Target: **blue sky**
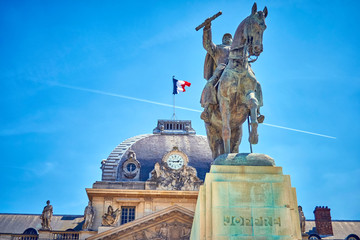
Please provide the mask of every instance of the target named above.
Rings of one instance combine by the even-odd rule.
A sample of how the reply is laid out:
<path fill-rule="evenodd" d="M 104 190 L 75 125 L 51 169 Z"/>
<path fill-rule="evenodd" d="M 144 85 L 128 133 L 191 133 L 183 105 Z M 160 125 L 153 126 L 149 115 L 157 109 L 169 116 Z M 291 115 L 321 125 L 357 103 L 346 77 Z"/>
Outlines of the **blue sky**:
<path fill-rule="evenodd" d="M 234 33 L 237 26 L 251 11 L 252 1 L 200 1 L 0 1 L 0 95 L 0 149 L 1 155 L 0 190 L 0 213 L 41 213 L 46 200 L 50 199 L 56 214 L 82 214 L 87 202 L 85 188 L 90 188 L 94 182 L 101 179 L 100 163 L 119 143 L 132 136 L 151 132 L 159 119 L 169 119 L 172 115 L 172 108 L 94 92 L 86 89 L 128 96 L 172 105 L 172 76 L 193 83 L 186 93 L 176 96 L 177 106 L 200 110 L 199 98 L 204 85 L 203 70 L 205 51 L 202 47 L 202 32 L 193 29 L 205 19 L 221 10 L 223 14 L 212 23 L 214 43 L 220 43 L 224 32 Z M 336 137 L 332 139 L 261 125 L 259 144 L 253 147 L 255 152 L 268 154 L 274 158 L 277 166 L 283 167 L 283 172 L 291 176 L 292 184 L 297 190 L 298 203 L 302 205 L 307 218 L 312 219 L 315 206 L 330 206 L 333 219 L 360 219 L 360 160 L 359 140 L 360 95 L 358 10 L 360 6 L 359 1 L 257 1 L 259 9 L 268 8 L 267 28 L 264 34 L 264 51 L 252 67 L 263 89 L 264 103 L 262 110 L 266 123 L 318 133 Z M 198 134 L 205 135 L 205 129 L 198 112 L 178 109 L 177 119 L 190 119 Z M 239 151 L 248 152 L 249 147 L 245 135 Z"/>

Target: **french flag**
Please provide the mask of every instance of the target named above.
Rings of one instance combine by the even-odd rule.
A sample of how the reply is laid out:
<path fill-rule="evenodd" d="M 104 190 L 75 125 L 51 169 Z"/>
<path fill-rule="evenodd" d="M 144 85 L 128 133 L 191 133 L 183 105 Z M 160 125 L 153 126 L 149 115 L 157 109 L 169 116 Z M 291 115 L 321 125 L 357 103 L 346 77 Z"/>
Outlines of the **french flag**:
<path fill-rule="evenodd" d="M 173 75 L 173 93 L 174 95 L 179 93 L 180 92 L 185 92 L 185 86 L 191 87 L 191 83 L 189 82 L 175 79 Z"/>

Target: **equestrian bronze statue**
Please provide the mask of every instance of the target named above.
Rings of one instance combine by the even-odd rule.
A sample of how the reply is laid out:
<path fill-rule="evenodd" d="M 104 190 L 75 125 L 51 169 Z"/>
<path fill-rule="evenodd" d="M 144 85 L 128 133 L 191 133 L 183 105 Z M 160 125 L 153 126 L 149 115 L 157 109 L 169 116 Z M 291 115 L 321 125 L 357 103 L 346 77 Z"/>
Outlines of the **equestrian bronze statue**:
<path fill-rule="evenodd" d="M 251 14 L 240 23 L 233 38 L 229 33 L 224 35 L 222 44 L 216 45 L 212 42 L 211 27 L 211 19 L 204 22 L 203 35 L 203 45 L 207 52 L 204 68 L 204 78 L 208 81 L 204 88 L 201 98 L 201 104 L 204 110 L 201 116 L 205 123 L 209 143 L 214 159 L 218 156 L 225 153 L 237 153 L 242 137 L 242 125 L 249 117 L 249 142 L 256 145 L 258 141 L 258 132 L 257 134 L 258 123 L 264 121 L 264 116 L 260 114 L 260 108 L 263 104 L 261 87 L 260 83 L 256 80 L 255 75 L 251 68 L 251 63 L 255 62 L 263 50 L 263 33 L 266 28 L 265 22 L 268 12 L 266 7 L 261 11 L 257 11 L 257 5 L 254 3 Z"/>

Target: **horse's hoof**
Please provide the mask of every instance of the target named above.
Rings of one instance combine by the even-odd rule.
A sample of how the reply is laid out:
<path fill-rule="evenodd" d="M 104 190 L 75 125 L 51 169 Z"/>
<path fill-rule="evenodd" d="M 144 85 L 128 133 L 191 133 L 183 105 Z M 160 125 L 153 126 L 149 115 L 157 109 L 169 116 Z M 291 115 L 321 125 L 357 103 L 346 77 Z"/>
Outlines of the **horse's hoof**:
<path fill-rule="evenodd" d="M 258 142 L 258 136 L 260 135 L 256 134 L 250 134 L 249 141 L 251 144 L 257 144 Z"/>

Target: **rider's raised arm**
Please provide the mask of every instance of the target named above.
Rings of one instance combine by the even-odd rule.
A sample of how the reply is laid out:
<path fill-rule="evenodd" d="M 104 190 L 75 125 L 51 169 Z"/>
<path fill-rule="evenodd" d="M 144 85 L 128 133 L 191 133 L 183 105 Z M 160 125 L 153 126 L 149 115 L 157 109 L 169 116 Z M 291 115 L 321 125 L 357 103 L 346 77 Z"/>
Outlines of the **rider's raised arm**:
<path fill-rule="evenodd" d="M 206 51 L 213 57 L 215 56 L 216 48 L 217 48 L 215 44 L 212 41 L 211 23 L 207 25 L 203 28 L 203 46 Z"/>

